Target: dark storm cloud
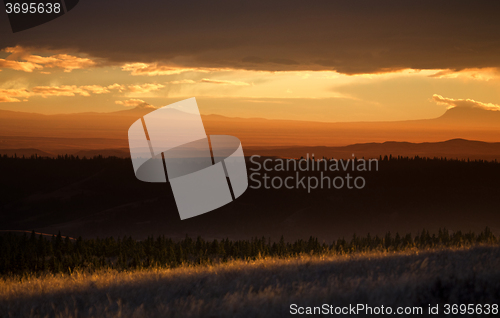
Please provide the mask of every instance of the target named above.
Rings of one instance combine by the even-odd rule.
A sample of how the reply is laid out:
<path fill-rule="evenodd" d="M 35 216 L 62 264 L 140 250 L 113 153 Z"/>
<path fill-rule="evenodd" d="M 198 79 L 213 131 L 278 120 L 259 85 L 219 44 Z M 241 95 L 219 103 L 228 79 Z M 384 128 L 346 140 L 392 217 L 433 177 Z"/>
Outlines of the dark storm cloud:
<path fill-rule="evenodd" d="M 403 1 L 350 0 L 346 1 L 297 1 L 291 0 L 281 1 L 175 1 L 85 0 L 65 16 L 33 29 L 12 34 L 4 14 L 0 23 L 0 47 L 25 46 L 75 50 L 106 59 L 111 63 L 142 62 L 176 63 L 188 67 L 218 68 L 223 67 L 259 70 L 315 70 L 328 69 L 350 74 L 384 71 L 405 68 L 428 69 L 456 69 L 500 66 L 500 1 Z"/>

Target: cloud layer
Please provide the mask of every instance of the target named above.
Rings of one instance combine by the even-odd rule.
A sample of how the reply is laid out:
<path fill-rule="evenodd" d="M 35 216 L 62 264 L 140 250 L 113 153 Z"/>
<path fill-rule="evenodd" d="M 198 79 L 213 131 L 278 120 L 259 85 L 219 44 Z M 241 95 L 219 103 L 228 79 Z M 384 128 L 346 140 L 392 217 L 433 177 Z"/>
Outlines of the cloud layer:
<path fill-rule="evenodd" d="M 19 89 L 0 89 L 0 103 L 5 102 L 20 102 L 21 100 L 26 101 L 28 97 L 37 96 L 47 97 L 52 96 L 64 96 L 68 97 L 79 96 L 91 96 L 91 94 L 105 94 L 110 93 L 114 90 L 121 92 L 128 90 L 131 92 L 148 92 L 152 90 L 156 90 L 165 86 L 161 84 L 126 85 L 121 85 L 116 83 L 108 86 L 92 85 L 85 85 L 81 86 L 73 85 L 47 86 L 36 86 L 29 89 L 25 88 Z"/>
<path fill-rule="evenodd" d="M 121 100 L 115 101 L 115 104 L 122 105 L 126 107 L 131 107 L 150 108 L 155 108 L 157 107 L 153 106 L 146 102 L 140 99 L 128 99 L 130 100 L 120 101 Z"/>
<path fill-rule="evenodd" d="M 433 100 L 439 104 L 446 105 L 448 106 L 448 109 L 453 108 L 476 108 L 488 110 L 499 111 L 500 109 L 500 105 L 491 103 L 485 103 L 473 100 L 474 99 L 458 99 L 446 98 L 437 94 L 433 94 Z"/>
<path fill-rule="evenodd" d="M 145 83 L 147 84 L 135 85 L 129 85 L 128 88 L 132 93 L 144 93 L 161 89 L 161 88 L 165 87 L 164 85 L 160 84 L 155 84 Z"/>
<path fill-rule="evenodd" d="M 96 63 L 90 59 L 86 58 L 82 58 L 66 54 L 55 54 L 46 57 L 38 55 L 31 55 L 28 50 L 20 46 L 13 47 L 7 47 L 2 50 L 10 55 L 5 59 L 0 59 L 0 68 L 7 68 L 27 72 L 31 72 L 36 69 L 53 68 L 59 68 L 64 69 L 65 72 L 70 72 L 76 69 L 85 69 L 96 65 Z"/>
<path fill-rule="evenodd" d="M 253 1 L 214 0 L 210 1 L 157 1 L 135 2 L 87 0 L 64 17 L 25 32 L 13 34 L 8 27 L 0 30 L 1 48 L 22 46 L 72 50 L 107 59 L 108 63 L 115 63 L 135 75 L 161 75 L 176 74 L 192 69 L 234 68 L 269 71 L 290 70 L 335 70 L 348 74 L 375 73 L 409 68 L 418 69 L 445 69 L 458 70 L 469 68 L 500 67 L 500 43 L 497 38 L 500 33 L 500 2 L 496 0 L 474 1 L 447 0 L 443 1 L 425 0 L 418 1 L 384 0 L 337 1 L 321 0 L 311 2 L 299 0 Z M 62 67 L 69 71 L 84 62 L 77 60 L 69 62 L 64 55 L 58 55 L 55 62 L 45 61 L 44 66 Z M 11 67 L 30 69 L 33 65 L 12 64 Z"/>

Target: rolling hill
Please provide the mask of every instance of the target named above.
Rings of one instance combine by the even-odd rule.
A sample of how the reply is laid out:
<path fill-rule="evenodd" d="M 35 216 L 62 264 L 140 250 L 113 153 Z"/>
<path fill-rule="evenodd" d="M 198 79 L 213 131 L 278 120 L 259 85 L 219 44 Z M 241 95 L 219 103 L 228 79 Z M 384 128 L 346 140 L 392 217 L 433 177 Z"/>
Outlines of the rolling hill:
<path fill-rule="evenodd" d="M 445 160 L 418 160 L 394 159 L 380 161 L 378 171 L 352 172 L 352 177 L 363 176 L 367 185 L 361 189 L 335 189 L 326 185 L 310 191 L 299 186 L 292 189 L 258 186 L 255 180 L 263 181 L 264 172 L 271 178 L 296 178 L 296 171 L 270 172 L 253 170 L 256 164 L 247 162 L 249 173 L 249 189 L 235 201 L 218 209 L 190 219 L 180 220 L 170 184 L 142 182 L 135 178 L 130 160 L 113 158 L 86 160 L 64 159 L 20 159 L 0 158 L 0 194 L 0 230 L 33 230 L 45 233 L 60 233 L 73 237 L 131 236 L 137 239 L 160 235 L 180 239 L 187 234 L 192 237 L 244 239 L 266 236 L 278 241 L 282 234 L 287 240 L 308 239 L 311 235 L 325 241 L 343 237 L 349 238 L 355 233 L 359 235 L 384 235 L 387 231 L 403 233 L 420 231 L 424 228 L 434 232 L 444 227 L 453 230 L 481 232 L 488 225 L 496 235 L 500 232 L 498 207 L 500 203 L 500 163 L 488 162 L 464 162 Z M 322 178 L 319 172 L 299 172 L 300 177 L 311 177 Z M 324 172 L 329 177 L 345 176 L 344 172 Z"/>

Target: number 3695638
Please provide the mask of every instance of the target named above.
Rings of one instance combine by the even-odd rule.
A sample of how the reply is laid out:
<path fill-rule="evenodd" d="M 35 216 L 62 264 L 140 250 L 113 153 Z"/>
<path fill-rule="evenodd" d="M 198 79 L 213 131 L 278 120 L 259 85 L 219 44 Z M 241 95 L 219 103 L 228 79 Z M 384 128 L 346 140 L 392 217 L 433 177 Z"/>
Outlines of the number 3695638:
<path fill-rule="evenodd" d="M 6 3 L 6 13 L 10 14 L 13 13 L 33 14 L 38 13 L 56 13 L 56 14 L 61 12 L 61 3 Z"/>

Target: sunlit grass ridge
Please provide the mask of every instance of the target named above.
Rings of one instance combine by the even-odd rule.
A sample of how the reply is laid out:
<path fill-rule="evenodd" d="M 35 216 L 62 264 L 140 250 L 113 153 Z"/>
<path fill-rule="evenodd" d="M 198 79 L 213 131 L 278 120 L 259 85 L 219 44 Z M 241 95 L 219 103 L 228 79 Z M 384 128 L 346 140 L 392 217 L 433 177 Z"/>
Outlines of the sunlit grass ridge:
<path fill-rule="evenodd" d="M 50 274 L 37 278 L 30 276 L 20 279 L 6 278 L 0 282 L 0 317 L 35 317 L 47 315 L 65 317 L 109 317 L 130 316 L 167 317 L 196 317 L 200 316 L 239 317 L 288 316 L 290 303 L 296 303 L 305 306 L 321 306 L 324 302 L 339 306 L 351 303 L 392 306 L 425 306 L 429 303 L 457 303 L 467 301 L 474 303 L 495 303 L 500 295 L 500 248 L 496 246 L 459 247 L 421 250 L 414 248 L 399 252 L 369 252 L 339 255 L 304 255 L 288 258 L 269 257 L 252 260 L 235 260 L 220 264 L 200 266 L 187 266 L 171 269 L 158 268 L 129 271 L 104 270 L 93 273 L 77 272 L 69 275 Z"/>

